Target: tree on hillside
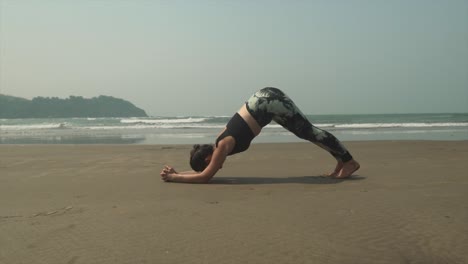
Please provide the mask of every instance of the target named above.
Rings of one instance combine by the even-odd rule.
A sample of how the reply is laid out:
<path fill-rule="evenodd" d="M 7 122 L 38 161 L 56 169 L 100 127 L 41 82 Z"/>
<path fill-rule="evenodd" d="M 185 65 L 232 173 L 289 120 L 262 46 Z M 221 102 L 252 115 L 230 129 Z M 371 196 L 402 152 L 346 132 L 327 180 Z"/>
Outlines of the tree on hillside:
<path fill-rule="evenodd" d="M 78 96 L 70 96 L 69 98 L 61 99 L 57 97 L 36 97 L 31 100 L 12 96 L 0 95 L 0 118 L 56 118 L 79 117 L 138 117 L 147 116 L 144 110 L 137 107 L 131 103 L 125 100 L 108 96 L 101 96 L 88 99 Z"/>

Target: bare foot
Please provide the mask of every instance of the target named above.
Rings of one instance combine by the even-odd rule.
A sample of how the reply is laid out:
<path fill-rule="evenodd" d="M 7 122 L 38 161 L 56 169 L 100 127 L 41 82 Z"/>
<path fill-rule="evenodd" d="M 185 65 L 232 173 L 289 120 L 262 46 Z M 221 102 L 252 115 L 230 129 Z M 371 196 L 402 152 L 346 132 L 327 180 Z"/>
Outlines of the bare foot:
<path fill-rule="evenodd" d="M 343 167 L 344 163 L 340 161 L 338 161 L 338 162 L 335 169 L 332 173 L 327 174 L 327 176 L 332 177 L 336 177 L 338 176 L 340 172 Z"/>
<path fill-rule="evenodd" d="M 340 178 L 340 179 L 349 177 L 356 171 L 360 168 L 360 164 L 356 161 L 354 159 L 344 163 L 340 171 L 336 177 L 334 178 Z"/>

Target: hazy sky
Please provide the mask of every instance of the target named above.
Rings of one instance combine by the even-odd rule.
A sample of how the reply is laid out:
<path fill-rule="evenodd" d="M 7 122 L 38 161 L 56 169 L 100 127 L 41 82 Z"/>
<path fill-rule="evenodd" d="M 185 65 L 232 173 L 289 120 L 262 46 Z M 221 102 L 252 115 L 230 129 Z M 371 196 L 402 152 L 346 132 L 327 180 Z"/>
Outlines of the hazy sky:
<path fill-rule="evenodd" d="M 126 99 L 153 115 L 232 115 L 252 93 L 266 85 L 283 89 L 306 114 L 460 112 L 468 112 L 468 0 L 368 0 L 278 1 L 232 0 L 152 1 L 146 0 L 0 0 L 0 93 L 29 98 L 40 96 L 67 97 L 72 94 L 87 97 L 109 95 Z"/>

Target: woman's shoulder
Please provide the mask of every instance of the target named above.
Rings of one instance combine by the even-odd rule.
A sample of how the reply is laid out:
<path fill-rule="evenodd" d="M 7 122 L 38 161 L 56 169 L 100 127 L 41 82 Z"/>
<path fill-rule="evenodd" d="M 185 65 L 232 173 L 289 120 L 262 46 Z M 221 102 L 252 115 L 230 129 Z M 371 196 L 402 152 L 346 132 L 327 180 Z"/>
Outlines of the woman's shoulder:
<path fill-rule="evenodd" d="M 226 135 L 226 136 L 218 140 L 217 142 L 215 151 L 217 150 L 221 152 L 226 153 L 227 156 L 229 152 L 230 153 L 235 146 L 236 142 L 235 143 L 235 138 L 231 135 Z"/>

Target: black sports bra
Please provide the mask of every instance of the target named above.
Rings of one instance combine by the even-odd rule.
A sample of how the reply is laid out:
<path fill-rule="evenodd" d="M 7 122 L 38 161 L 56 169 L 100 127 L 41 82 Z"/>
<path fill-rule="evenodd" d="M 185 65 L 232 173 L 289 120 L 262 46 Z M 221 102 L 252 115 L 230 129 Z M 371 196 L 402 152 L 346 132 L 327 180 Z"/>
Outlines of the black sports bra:
<path fill-rule="evenodd" d="M 237 113 L 230 119 L 230 120 L 226 126 L 226 130 L 217 138 L 216 142 L 216 146 L 218 146 L 219 141 L 223 139 L 228 136 L 232 136 L 235 140 L 235 145 L 232 151 L 227 155 L 232 155 L 247 150 L 249 147 L 251 142 L 255 136 L 254 134 L 244 119 Z"/>

